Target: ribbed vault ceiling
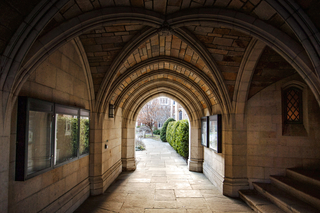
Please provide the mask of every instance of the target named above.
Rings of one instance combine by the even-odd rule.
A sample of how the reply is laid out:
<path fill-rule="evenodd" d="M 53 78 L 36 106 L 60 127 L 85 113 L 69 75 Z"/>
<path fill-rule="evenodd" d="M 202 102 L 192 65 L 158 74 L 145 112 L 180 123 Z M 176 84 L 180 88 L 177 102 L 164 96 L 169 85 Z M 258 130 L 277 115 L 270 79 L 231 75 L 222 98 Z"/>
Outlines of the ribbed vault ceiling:
<path fill-rule="evenodd" d="M 240 83 L 247 58 L 253 50 L 248 48 L 254 39 L 263 38 L 248 31 L 245 25 L 241 26 L 228 21 L 235 10 L 243 13 L 242 20 L 249 20 L 249 16 L 253 20 L 258 19 L 272 28 L 276 32 L 281 32 L 291 41 L 296 42 L 297 38 L 285 22 L 267 2 L 258 0 L 248 1 L 229 0 L 225 1 L 203 0 L 163 0 L 159 1 L 129 0 L 116 1 L 104 0 L 71 0 L 66 3 L 46 26 L 25 59 L 25 65 L 31 59 L 41 44 L 46 42 L 51 45 L 49 40 L 51 31 L 57 34 L 62 29 L 68 30 L 74 26 L 76 36 L 67 36 L 65 40 L 76 37 L 80 39 L 88 64 L 92 80 L 96 111 L 102 111 L 107 109 L 109 103 L 114 104 L 118 107 L 129 107 L 128 103 L 134 103 L 133 97 L 137 98 L 142 95 L 136 92 L 149 92 L 143 89 L 152 85 L 164 88 L 159 83 L 171 85 L 170 95 L 183 92 L 186 99 L 194 101 L 201 110 L 208 109 L 211 113 L 212 106 L 220 103 L 224 112 L 230 112 L 237 87 Z M 251 69 L 254 83 L 250 88 L 250 97 L 268 85 L 294 73 L 292 66 L 284 60 L 282 56 L 290 57 L 279 51 L 281 56 L 271 48 L 263 52 L 262 62 L 258 63 L 259 57 L 252 64 L 253 68 L 257 65 L 259 70 Z M 211 8 L 226 8 L 222 13 L 226 12 L 223 22 L 208 12 L 207 16 L 193 19 L 192 11 L 196 12 L 195 8 L 207 9 Z M 282 74 L 275 74 L 277 68 L 269 66 L 275 62 L 280 63 L 283 68 Z M 188 21 L 179 20 L 179 14 L 185 15 Z M 303 64 L 310 67 L 310 62 L 307 58 Z M 268 76 L 268 80 L 262 79 L 259 75 Z M 296 49 L 300 52 L 302 47 L 298 45 Z M 302 58 L 307 54 L 303 51 Z M 156 90 L 152 87 L 154 96 Z M 266 37 L 267 43 L 271 40 Z M 117 16 L 117 12 L 122 15 Z"/>

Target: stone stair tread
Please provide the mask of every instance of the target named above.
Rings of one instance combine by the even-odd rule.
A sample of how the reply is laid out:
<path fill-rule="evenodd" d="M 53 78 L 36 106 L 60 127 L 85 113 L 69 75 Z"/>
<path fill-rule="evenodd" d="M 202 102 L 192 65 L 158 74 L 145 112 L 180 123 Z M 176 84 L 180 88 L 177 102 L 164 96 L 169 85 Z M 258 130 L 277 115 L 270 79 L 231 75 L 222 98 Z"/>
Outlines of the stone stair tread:
<path fill-rule="evenodd" d="M 277 203 L 281 209 L 286 210 L 286 212 L 292 212 L 315 213 L 320 211 L 316 209 L 309 204 L 306 203 L 291 195 L 284 191 L 269 183 L 253 183 L 254 187 L 259 191 L 263 191 L 263 194 L 269 199 L 273 202 Z"/>
<path fill-rule="evenodd" d="M 302 183 L 302 182 L 292 179 L 288 177 L 280 176 L 270 176 L 271 180 L 273 180 L 275 179 L 290 187 L 294 188 L 296 190 L 320 200 L 320 190 L 318 187 L 311 184 Z"/>
<path fill-rule="evenodd" d="M 285 213 L 285 211 L 284 211 L 278 207 L 265 197 L 263 196 L 255 190 L 240 190 L 239 192 L 240 196 L 250 207 L 256 211 L 263 213 L 271 213 L 269 212 L 276 213 Z"/>
<path fill-rule="evenodd" d="M 289 168 L 291 169 L 287 169 L 287 171 L 291 171 L 299 174 L 300 175 L 305 176 L 307 178 L 312 179 L 316 181 L 319 181 L 320 183 L 320 170 L 309 170 L 298 168 Z"/>

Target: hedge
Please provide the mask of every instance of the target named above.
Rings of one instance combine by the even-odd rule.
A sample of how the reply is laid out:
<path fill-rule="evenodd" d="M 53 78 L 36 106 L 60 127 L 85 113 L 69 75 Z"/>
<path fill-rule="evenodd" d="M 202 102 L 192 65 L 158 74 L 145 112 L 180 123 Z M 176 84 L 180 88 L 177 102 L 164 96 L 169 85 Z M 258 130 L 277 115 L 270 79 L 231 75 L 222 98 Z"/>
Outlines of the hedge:
<path fill-rule="evenodd" d="M 166 131 L 167 132 L 166 137 L 166 141 L 169 142 L 170 146 L 171 144 L 173 135 L 173 131 L 172 127 L 173 127 L 175 121 L 172 121 L 168 123 Z"/>
<path fill-rule="evenodd" d="M 160 137 L 161 141 L 166 142 L 167 142 L 166 138 L 166 134 L 168 123 L 172 121 L 174 121 L 176 120 L 172 118 L 168 118 L 164 123 L 161 129 L 160 133 Z"/>
<path fill-rule="evenodd" d="M 153 133 L 155 135 L 160 135 L 160 130 L 156 129 L 158 130 L 154 130 Z"/>
<path fill-rule="evenodd" d="M 180 121 L 173 121 L 168 124 L 167 129 L 167 140 L 169 143 L 177 152 L 179 154 L 185 158 L 188 158 L 189 150 L 189 125 L 187 120 L 182 120 Z"/>
<path fill-rule="evenodd" d="M 186 158 L 188 158 L 189 150 L 189 125 L 187 120 L 181 120 L 179 125 L 176 130 L 175 141 L 177 149 L 176 151 L 183 157 Z"/>

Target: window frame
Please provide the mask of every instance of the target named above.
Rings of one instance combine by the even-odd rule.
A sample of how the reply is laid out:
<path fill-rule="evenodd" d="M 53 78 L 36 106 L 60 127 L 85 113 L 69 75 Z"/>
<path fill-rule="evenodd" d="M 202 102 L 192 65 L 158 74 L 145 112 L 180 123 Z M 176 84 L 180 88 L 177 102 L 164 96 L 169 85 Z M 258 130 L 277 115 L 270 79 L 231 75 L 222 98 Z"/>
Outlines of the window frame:
<path fill-rule="evenodd" d="M 222 153 L 222 118 L 221 114 L 215 114 L 217 115 L 208 116 L 208 147 L 217 153 Z M 217 136 L 216 134 L 217 139 L 217 143 L 216 147 L 212 147 L 210 141 L 210 132 L 211 122 L 209 121 L 216 121 L 217 123 L 216 128 L 217 126 Z"/>
<path fill-rule="evenodd" d="M 181 109 L 179 112 L 179 120 L 182 120 L 183 116 L 183 113 Z"/>
<path fill-rule="evenodd" d="M 201 145 L 207 148 L 208 148 L 209 143 L 208 142 L 208 121 L 209 117 L 207 115 L 206 117 L 202 117 L 201 120 Z M 206 131 L 205 133 L 203 127 L 205 127 Z M 205 138 L 205 142 L 204 140 Z"/>
<path fill-rule="evenodd" d="M 290 85 L 282 90 L 282 114 L 283 124 L 303 124 L 303 89 L 300 88 L 294 85 Z M 287 117 L 288 113 L 287 107 L 287 91 L 289 91 L 290 90 L 294 90 L 300 92 L 298 93 L 299 99 L 299 120 L 297 121 L 288 121 Z"/>
<path fill-rule="evenodd" d="M 16 138 L 17 141 L 16 146 L 16 158 L 15 181 L 23 181 L 27 180 L 44 173 L 56 168 L 64 165 L 89 155 L 90 151 L 81 155 L 80 155 L 79 151 L 80 137 L 80 117 L 85 116 L 89 117 L 89 123 L 90 121 L 90 111 L 85 109 L 58 104 L 51 102 L 23 96 L 19 96 L 18 99 L 17 127 L 17 131 Z M 50 146 L 51 150 L 50 155 L 50 167 L 34 172 L 28 175 L 27 173 L 28 165 L 28 150 L 29 128 L 29 117 L 30 111 L 44 112 L 48 112 L 52 114 L 52 121 L 50 129 L 51 133 L 50 140 Z M 72 115 L 76 115 L 78 119 L 78 141 L 77 156 L 71 159 L 58 164 L 54 165 L 55 149 L 56 125 L 56 114 L 61 113 L 70 114 L 67 112 L 71 112 L 73 111 Z M 51 110 L 44 109 L 44 105 L 50 106 Z M 89 139 L 90 137 L 90 130 L 89 132 Z M 90 150 L 90 144 L 89 147 Z"/>
<path fill-rule="evenodd" d="M 212 150 L 217 153 L 222 153 L 222 115 L 220 114 L 216 114 L 214 115 L 203 117 L 201 119 L 201 145 Z M 217 122 L 217 147 L 214 147 L 210 146 L 210 119 L 215 119 Z M 203 141 L 203 129 L 204 125 L 206 127 L 205 140 L 207 141 Z"/>
<path fill-rule="evenodd" d="M 160 105 L 168 105 L 169 103 L 169 102 L 168 98 L 160 98 Z"/>

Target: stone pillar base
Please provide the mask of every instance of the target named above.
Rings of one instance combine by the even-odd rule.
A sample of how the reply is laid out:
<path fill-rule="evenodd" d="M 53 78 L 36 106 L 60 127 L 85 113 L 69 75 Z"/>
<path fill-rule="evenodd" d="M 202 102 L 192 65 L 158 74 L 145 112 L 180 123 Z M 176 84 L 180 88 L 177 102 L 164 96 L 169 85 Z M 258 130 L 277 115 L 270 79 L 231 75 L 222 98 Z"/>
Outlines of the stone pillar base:
<path fill-rule="evenodd" d="M 99 195 L 104 193 L 104 192 L 110 185 L 119 175 L 122 171 L 122 167 L 121 160 L 120 160 L 117 162 L 106 171 L 105 171 L 103 175 L 99 175 L 91 177 L 90 178 L 90 192 L 91 196 Z"/>
<path fill-rule="evenodd" d="M 241 190 L 245 189 L 249 189 L 249 185 L 248 180 L 247 178 L 239 178 L 235 179 L 229 178 L 225 178 L 223 184 L 223 194 L 230 197 L 239 197 L 239 195 L 238 191 Z"/>
<path fill-rule="evenodd" d="M 224 177 L 212 168 L 208 163 L 204 162 L 203 165 L 203 172 L 206 177 L 216 186 L 221 194 L 223 193 L 223 185 Z"/>
<path fill-rule="evenodd" d="M 188 167 L 189 171 L 200 172 L 204 171 L 203 170 L 203 159 L 198 159 L 192 158 L 190 159 L 189 157 L 188 162 Z"/>
<path fill-rule="evenodd" d="M 93 196 L 103 194 L 103 181 L 102 176 L 93 176 L 95 177 L 90 177 L 90 195 Z"/>
<path fill-rule="evenodd" d="M 136 164 L 134 156 L 133 158 L 123 158 L 121 159 L 122 163 L 122 170 L 125 171 L 132 171 L 136 170 Z"/>

